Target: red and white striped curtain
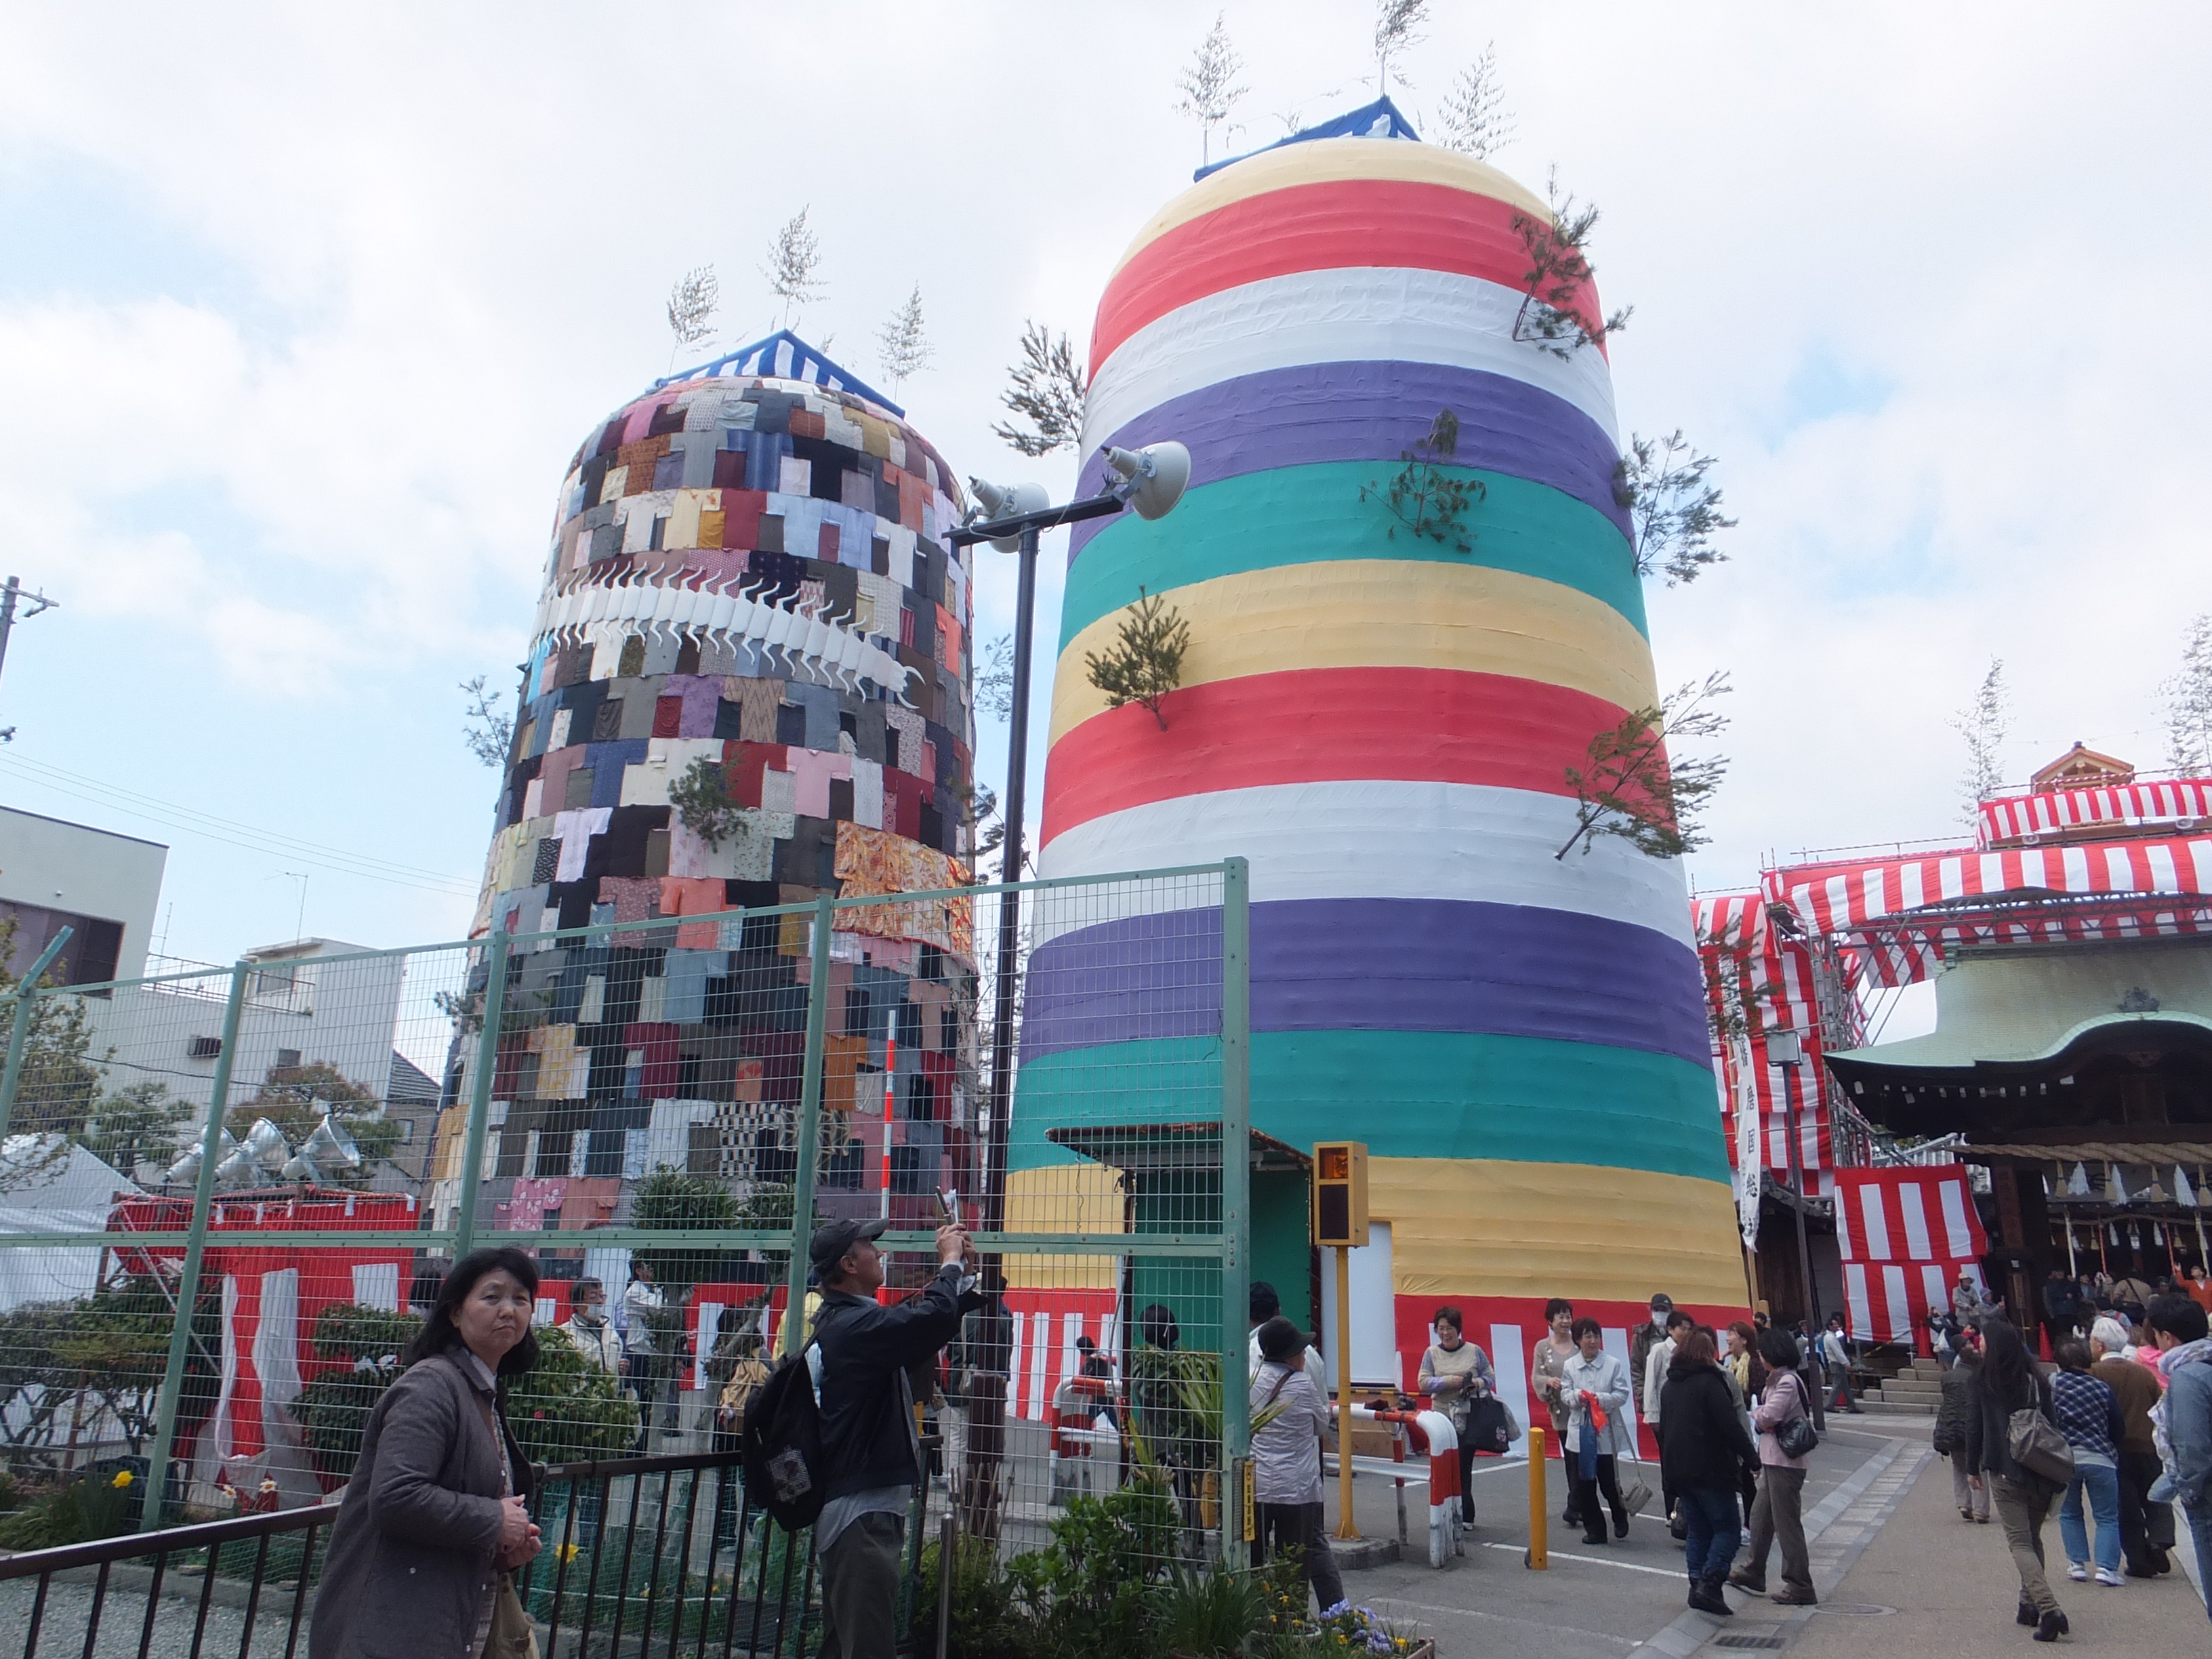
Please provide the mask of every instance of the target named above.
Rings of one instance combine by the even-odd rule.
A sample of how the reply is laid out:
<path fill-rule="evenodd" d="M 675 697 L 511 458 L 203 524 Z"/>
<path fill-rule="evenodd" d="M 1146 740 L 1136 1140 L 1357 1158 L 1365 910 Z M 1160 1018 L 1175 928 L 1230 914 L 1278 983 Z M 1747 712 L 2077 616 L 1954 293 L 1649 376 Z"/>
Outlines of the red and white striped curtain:
<path fill-rule="evenodd" d="M 1923 1353 L 1929 1349 L 1927 1321 L 1931 1310 L 1950 1310 L 1950 1288 L 1963 1267 L 1980 1280 L 1979 1260 L 1989 1249 L 1987 1236 L 1977 1212 L 1966 1165 L 1954 1164 L 1895 1169 L 1839 1170 L 1836 1174 L 1836 1217 L 1843 1271 L 1847 1331 L 1855 1340 L 1888 1342 L 1912 1341 Z"/>

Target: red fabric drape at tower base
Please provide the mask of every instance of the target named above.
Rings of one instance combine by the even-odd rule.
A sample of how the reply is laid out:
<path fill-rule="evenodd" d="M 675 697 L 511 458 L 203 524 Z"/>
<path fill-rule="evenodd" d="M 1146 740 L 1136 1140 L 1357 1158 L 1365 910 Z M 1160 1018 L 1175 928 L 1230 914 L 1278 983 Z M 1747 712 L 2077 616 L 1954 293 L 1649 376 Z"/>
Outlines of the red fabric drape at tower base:
<path fill-rule="evenodd" d="M 1963 1267 L 1982 1281 L 1979 1261 L 1989 1248 L 1965 1165 L 1950 1164 L 1899 1169 L 1838 1170 L 1836 1213 L 1844 1278 L 1847 1333 L 1857 1341 L 1912 1342 L 1923 1355 L 1932 1352 L 1927 1322 L 1931 1310 L 1950 1311 L 1950 1288 Z"/>
<path fill-rule="evenodd" d="M 192 1479 L 212 1483 L 222 1476 L 243 1492 L 274 1479 L 285 1504 L 319 1502 L 324 1492 L 289 1407 L 307 1383 L 331 1365 L 314 1354 L 310 1343 L 316 1318 L 331 1305 L 361 1304 L 397 1312 L 403 1308 L 414 1254 L 409 1249 L 343 1249 L 335 1236 L 331 1248 L 256 1247 L 248 1241 L 255 1231 L 385 1231 L 413 1230 L 421 1219 L 414 1200 L 404 1194 L 345 1193 L 306 1188 L 299 1196 L 219 1200 L 215 1208 L 203 1261 L 203 1284 L 219 1290 L 221 1324 L 217 1398 L 191 1443 Z M 112 1232 L 184 1231 L 190 1224 L 190 1200 L 143 1196 L 118 1203 L 108 1222 Z M 118 1249 L 118 1259 L 132 1272 L 149 1272 L 156 1260 L 173 1275 L 182 1261 L 183 1246 Z"/>

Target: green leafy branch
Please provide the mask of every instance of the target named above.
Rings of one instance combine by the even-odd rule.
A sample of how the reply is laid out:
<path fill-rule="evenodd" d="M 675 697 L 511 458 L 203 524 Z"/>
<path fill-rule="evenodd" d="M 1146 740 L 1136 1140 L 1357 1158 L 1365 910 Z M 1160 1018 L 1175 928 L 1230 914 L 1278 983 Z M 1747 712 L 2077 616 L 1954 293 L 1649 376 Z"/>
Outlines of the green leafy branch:
<path fill-rule="evenodd" d="M 726 773 L 722 764 L 701 755 L 669 787 L 669 799 L 678 818 L 713 850 L 738 831 L 744 810 L 729 794 Z"/>
<path fill-rule="evenodd" d="M 1561 860 L 1580 842 L 1586 855 L 1599 836 L 1619 836 L 1647 856 L 1663 859 L 1682 856 L 1711 839 L 1699 831 L 1698 819 L 1723 779 L 1729 761 L 1720 757 L 1688 760 L 1668 757 L 1668 741 L 1713 737 L 1728 725 L 1727 718 L 1711 707 L 1711 700 L 1730 690 L 1725 672 L 1716 672 L 1702 683 L 1688 682 L 1656 707 L 1632 710 L 1615 726 L 1590 739 L 1584 765 L 1566 767 L 1565 778 L 1578 803 L 1574 831 L 1554 856 Z"/>
<path fill-rule="evenodd" d="M 1180 686 L 1183 659 L 1190 643 L 1189 628 L 1178 611 L 1139 586 L 1139 601 L 1127 609 L 1119 626 L 1115 644 L 1104 653 L 1086 653 L 1085 664 L 1089 684 L 1106 695 L 1109 708 L 1115 709 L 1133 702 L 1152 712 L 1163 732 L 1168 727 L 1161 707 L 1165 697 Z"/>
<path fill-rule="evenodd" d="M 1465 553 L 1471 550 L 1474 533 L 1465 529 L 1465 517 L 1474 504 L 1486 497 L 1486 484 L 1449 468 L 1455 450 L 1461 424 L 1454 411 L 1446 408 L 1437 414 L 1427 435 L 1412 449 L 1401 452 L 1402 470 L 1385 485 L 1371 482 L 1360 489 L 1360 501 L 1382 500 L 1397 522 L 1387 532 L 1393 540 L 1398 526 Z"/>
<path fill-rule="evenodd" d="M 1614 500 L 1631 515 L 1638 575 L 1664 573 L 1668 586 L 1689 582 L 1729 556 L 1711 544 L 1715 534 L 1735 526 L 1737 520 L 1722 514 L 1722 491 L 1706 480 L 1717 458 L 1698 453 L 1680 428 L 1664 437 L 1648 439 L 1632 434 L 1629 451 L 1617 462 L 1613 480 Z"/>
<path fill-rule="evenodd" d="M 1522 241 L 1530 264 L 1523 275 L 1523 299 L 1514 319 L 1511 338 L 1533 344 L 1560 359 L 1570 359 L 1584 345 L 1602 345 L 1613 331 L 1626 326 L 1634 308 L 1626 307 L 1592 326 L 1575 309 L 1581 290 L 1594 275 L 1587 250 L 1589 235 L 1601 215 L 1594 204 L 1577 208 L 1573 194 L 1559 195 L 1555 168 L 1547 183 L 1549 216 L 1516 211 L 1510 223 Z"/>

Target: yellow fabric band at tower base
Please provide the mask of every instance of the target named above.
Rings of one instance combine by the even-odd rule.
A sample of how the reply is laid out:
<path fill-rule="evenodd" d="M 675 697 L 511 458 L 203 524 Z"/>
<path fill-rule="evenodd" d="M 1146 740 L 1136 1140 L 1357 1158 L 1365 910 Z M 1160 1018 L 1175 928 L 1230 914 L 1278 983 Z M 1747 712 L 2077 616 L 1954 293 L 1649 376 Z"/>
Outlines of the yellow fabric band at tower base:
<path fill-rule="evenodd" d="M 1747 1291 L 1731 1188 L 1724 1182 L 1606 1167 L 1486 1160 L 1373 1158 L 1369 1164 L 1370 1214 L 1391 1224 L 1391 1255 L 1395 1294 L 1426 1297 L 1564 1297 L 1578 1302 L 1644 1302 L 1656 1288 L 1665 1288 L 1679 1304 L 1742 1306 Z"/>

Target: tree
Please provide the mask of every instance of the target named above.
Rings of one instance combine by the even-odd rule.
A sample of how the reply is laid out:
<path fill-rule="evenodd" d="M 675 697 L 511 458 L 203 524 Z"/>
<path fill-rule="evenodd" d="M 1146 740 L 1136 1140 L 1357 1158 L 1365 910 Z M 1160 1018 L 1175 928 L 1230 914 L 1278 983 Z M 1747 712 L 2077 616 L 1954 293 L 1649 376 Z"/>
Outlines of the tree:
<path fill-rule="evenodd" d="M 884 325 L 878 336 L 878 360 L 891 380 L 895 394 L 905 378 L 919 373 L 933 360 L 933 348 L 927 339 L 918 282 L 908 298 Z"/>
<path fill-rule="evenodd" d="M 1377 0 L 1371 45 L 1377 61 L 1377 92 L 1387 96 L 1392 76 L 1390 59 L 1405 53 L 1427 39 L 1423 27 L 1429 21 L 1429 0 Z M 1395 76 L 1401 87 L 1411 87 L 1411 81 L 1400 71 Z"/>
<path fill-rule="evenodd" d="M 1163 732 L 1168 729 L 1161 703 L 1181 683 L 1182 663 L 1190 643 L 1188 625 L 1176 611 L 1139 586 L 1139 601 L 1127 609 L 1118 627 L 1115 642 L 1105 653 L 1086 653 L 1085 664 L 1088 683 L 1107 695 L 1109 708 L 1116 709 L 1133 702 L 1152 712 Z"/>
<path fill-rule="evenodd" d="M 1679 428 L 1663 438 L 1646 439 L 1632 434 L 1629 452 L 1615 465 L 1613 497 L 1631 515 L 1637 573 L 1640 577 L 1663 571 L 1668 586 L 1693 580 L 1712 564 L 1725 561 L 1728 556 L 1711 544 L 1716 532 L 1735 527 L 1737 521 L 1721 514 L 1722 492 L 1705 477 L 1717 458 L 1698 453 Z"/>
<path fill-rule="evenodd" d="M 708 339 L 714 331 L 714 319 L 719 307 L 719 278 L 711 264 L 696 267 L 687 272 L 672 286 L 667 302 L 666 316 L 673 340 L 671 356 L 672 369 L 678 352 Z"/>
<path fill-rule="evenodd" d="M 976 664 L 974 678 L 975 706 L 976 712 L 1000 720 L 1011 720 L 1012 709 L 1014 641 L 1011 634 L 999 635 L 984 647 Z"/>
<path fill-rule="evenodd" d="M 1400 525 L 1419 537 L 1432 539 L 1465 553 L 1471 550 L 1473 534 L 1465 528 L 1465 516 L 1474 503 L 1486 498 L 1486 485 L 1449 469 L 1461 426 L 1454 410 L 1444 409 L 1434 417 L 1428 434 L 1411 450 L 1401 452 L 1404 467 L 1386 485 L 1372 481 L 1360 489 L 1360 501 L 1382 500 L 1397 522 L 1387 532 L 1393 540 Z"/>
<path fill-rule="evenodd" d="M 717 1178 L 691 1175 L 664 1164 L 655 1169 L 639 1183 L 634 1199 L 631 1224 L 637 1229 L 659 1231 L 730 1230 L 736 1226 L 740 1206 L 726 1185 Z M 694 1245 L 636 1249 L 632 1257 L 651 1268 L 657 1282 L 670 1292 L 668 1301 L 680 1303 L 680 1291 L 713 1278 L 723 1258 L 721 1251 Z"/>
<path fill-rule="evenodd" d="M 2188 625 L 2179 672 L 2160 682 L 2159 690 L 2164 704 L 2169 764 L 2176 769 L 2199 776 L 2212 775 L 2212 614 L 2199 613 Z"/>
<path fill-rule="evenodd" d="M 362 1157 L 360 1168 L 328 1177 L 325 1184 L 345 1186 L 366 1185 L 378 1163 L 387 1161 L 398 1143 L 399 1125 L 381 1115 L 381 1105 L 372 1091 L 349 1079 L 333 1065 L 319 1060 L 295 1066 L 271 1066 L 254 1098 L 228 1109 L 224 1127 L 242 1140 L 255 1121 L 265 1117 L 274 1123 L 296 1152 L 326 1115 L 317 1103 L 327 1104 L 329 1120 L 354 1140 Z"/>
<path fill-rule="evenodd" d="M 1565 781 L 1578 802 L 1574 832 L 1554 856 L 1562 860 L 1580 842 L 1586 856 L 1600 836 L 1620 836 L 1648 857 L 1680 857 L 1711 839 L 1700 832 L 1698 818 L 1723 780 L 1729 763 L 1723 757 L 1689 760 L 1668 754 L 1668 741 L 1712 737 L 1725 727 L 1728 720 L 1710 706 L 1713 698 L 1730 691 L 1724 672 L 1715 672 L 1701 683 L 1687 682 L 1655 707 L 1638 708 L 1590 739 L 1583 765 L 1565 768 Z"/>
<path fill-rule="evenodd" d="M 2000 754 L 2009 727 L 2009 699 L 2001 659 L 1993 658 L 1972 703 L 1950 716 L 1948 723 L 1960 733 L 1967 750 L 1967 767 L 1961 782 L 1962 817 L 1969 828 L 1979 829 L 1981 802 L 1996 793 L 2002 783 Z"/>
<path fill-rule="evenodd" d="M 15 1154 L 0 1164 L 0 1192 L 17 1191 L 48 1180 L 70 1158 L 70 1141 L 80 1133 L 98 1097 L 112 1050 L 96 1059 L 91 1053 L 91 1027 L 81 995 L 34 995 L 15 1097 L 8 1127 L 9 1135 L 42 1138 L 19 1145 Z M 3 966 L 14 953 L 20 919 L 10 914 L 0 916 L 0 993 L 14 993 L 20 981 Z M 50 968 L 37 988 L 43 993 L 61 988 L 61 982 Z M 0 1003 L 0 1017 L 12 1024 L 16 1006 L 12 1000 Z"/>
<path fill-rule="evenodd" d="M 1624 308 L 1593 325 L 1575 310 L 1580 288 L 1595 274 L 1587 252 L 1588 240 L 1601 216 L 1595 204 L 1577 208 L 1573 194 L 1559 195 L 1556 167 L 1547 179 L 1548 217 L 1516 210 L 1510 221 L 1530 262 L 1523 277 L 1524 297 L 1517 311 L 1510 337 L 1566 359 L 1585 345 L 1603 344 L 1613 331 L 1626 326 L 1633 307 Z"/>
<path fill-rule="evenodd" d="M 1510 111 L 1505 110 L 1496 66 L 1493 41 L 1486 45 L 1480 57 L 1457 76 L 1440 112 L 1441 141 L 1445 146 L 1480 160 L 1489 157 L 1510 139 L 1514 131 Z"/>
<path fill-rule="evenodd" d="M 1214 129 L 1227 120 L 1235 105 L 1249 89 L 1234 82 L 1243 66 L 1225 31 L 1225 14 L 1218 13 L 1212 29 L 1198 47 L 1190 64 L 1178 74 L 1176 85 L 1184 96 L 1175 106 L 1176 112 L 1191 117 L 1200 125 L 1202 165 L 1210 161 L 1210 138 Z"/>
<path fill-rule="evenodd" d="M 505 763 L 514 736 L 514 717 L 500 708 L 504 695 L 487 692 L 487 677 L 480 674 L 461 684 L 459 687 L 471 700 L 465 714 L 464 742 L 471 752 L 484 765 L 499 769 Z"/>
<path fill-rule="evenodd" d="M 796 313 L 826 292 L 826 282 L 817 275 L 821 260 L 817 238 L 807 225 L 811 204 L 778 230 L 772 239 L 767 264 L 762 267 L 774 295 L 783 303 L 781 326 L 788 328 Z"/>
<path fill-rule="evenodd" d="M 1019 361 L 1009 368 L 1010 386 L 1002 395 L 1002 403 L 1030 423 L 1025 429 L 1006 422 L 993 426 L 992 431 L 1026 457 L 1040 457 L 1079 441 L 1086 402 L 1086 380 L 1083 366 L 1075 359 L 1066 334 L 1055 337 L 1033 320 L 1025 320 Z"/>
<path fill-rule="evenodd" d="M 199 1110 L 192 1102 L 171 1097 L 165 1084 L 148 1081 L 112 1091 L 98 1101 L 76 1139 L 118 1172 L 132 1176 L 141 1163 L 165 1166 L 179 1154 L 180 1130 Z"/>
<path fill-rule="evenodd" d="M 703 755 L 696 758 L 669 787 L 669 799 L 678 819 L 711 848 L 719 848 L 723 842 L 738 832 L 744 810 L 730 795 L 724 765 Z"/>

